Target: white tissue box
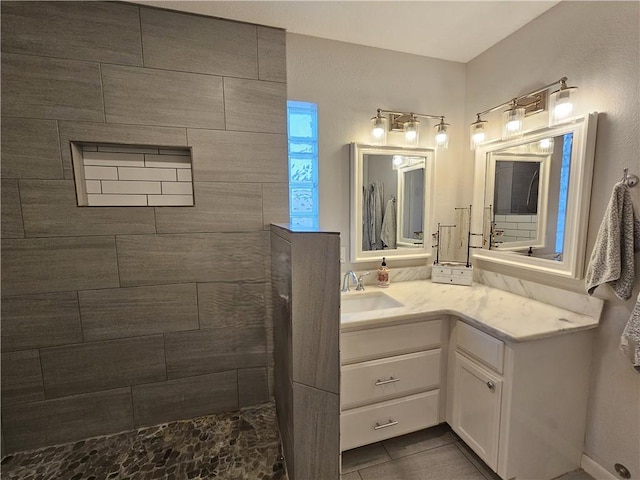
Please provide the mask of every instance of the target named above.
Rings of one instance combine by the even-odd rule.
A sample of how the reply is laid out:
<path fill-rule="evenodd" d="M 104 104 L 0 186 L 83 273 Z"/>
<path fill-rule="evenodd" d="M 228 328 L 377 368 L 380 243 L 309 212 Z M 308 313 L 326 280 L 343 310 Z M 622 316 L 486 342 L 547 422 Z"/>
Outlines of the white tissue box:
<path fill-rule="evenodd" d="M 432 267 L 432 272 L 431 279 L 433 283 L 440 283 L 460 285 L 472 285 L 473 268 L 471 266 L 467 267 L 466 265 L 458 264 L 445 263 L 441 264 L 434 264 Z"/>

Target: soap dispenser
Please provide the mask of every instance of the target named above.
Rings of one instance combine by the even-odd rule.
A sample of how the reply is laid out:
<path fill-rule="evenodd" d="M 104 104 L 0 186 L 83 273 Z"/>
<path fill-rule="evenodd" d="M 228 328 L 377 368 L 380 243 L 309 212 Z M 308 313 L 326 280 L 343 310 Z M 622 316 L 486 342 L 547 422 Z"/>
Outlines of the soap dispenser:
<path fill-rule="evenodd" d="M 390 270 L 387 266 L 385 257 L 383 257 L 381 265 L 377 270 L 377 274 L 378 286 L 384 288 L 388 287 L 390 284 Z"/>

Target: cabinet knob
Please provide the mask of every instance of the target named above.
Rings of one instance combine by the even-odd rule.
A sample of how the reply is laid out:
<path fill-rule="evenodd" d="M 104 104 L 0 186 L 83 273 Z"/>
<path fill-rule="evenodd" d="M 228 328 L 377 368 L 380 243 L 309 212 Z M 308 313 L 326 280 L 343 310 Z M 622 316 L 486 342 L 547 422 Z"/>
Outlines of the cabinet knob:
<path fill-rule="evenodd" d="M 493 391 L 493 389 L 494 391 L 496 386 L 494 382 L 490 381 L 487 381 L 486 384 L 489 389 Z"/>

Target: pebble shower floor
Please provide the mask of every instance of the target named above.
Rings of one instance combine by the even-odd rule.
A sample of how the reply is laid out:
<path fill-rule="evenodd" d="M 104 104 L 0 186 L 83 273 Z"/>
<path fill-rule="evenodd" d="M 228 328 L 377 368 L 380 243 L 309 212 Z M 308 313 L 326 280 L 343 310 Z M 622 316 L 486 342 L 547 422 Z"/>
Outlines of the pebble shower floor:
<path fill-rule="evenodd" d="M 192 479 L 197 480 L 213 479 L 238 480 L 288 480 L 283 464 L 274 403 L 241 409 L 237 412 L 217 414 L 94 438 L 72 443 L 12 454 L 2 458 L 1 477 L 7 480 L 101 480 L 107 479 L 128 480 L 147 480 L 151 479 L 174 480 Z"/>

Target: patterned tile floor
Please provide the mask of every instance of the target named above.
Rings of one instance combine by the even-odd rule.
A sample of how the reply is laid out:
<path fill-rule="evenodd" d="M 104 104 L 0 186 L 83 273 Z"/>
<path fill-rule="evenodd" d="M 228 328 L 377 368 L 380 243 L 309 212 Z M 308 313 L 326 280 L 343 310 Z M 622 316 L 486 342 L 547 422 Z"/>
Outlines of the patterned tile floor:
<path fill-rule="evenodd" d="M 1 478 L 8 480 L 103 480 L 110 479 L 125 480 L 148 480 L 152 479 L 173 480 L 193 479 L 266 480 L 287 480 L 283 464 L 274 403 L 242 409 L 238 412 L 218 414 L 115 434 L 62 445 L 8 455 L 1 461 Z"/>

